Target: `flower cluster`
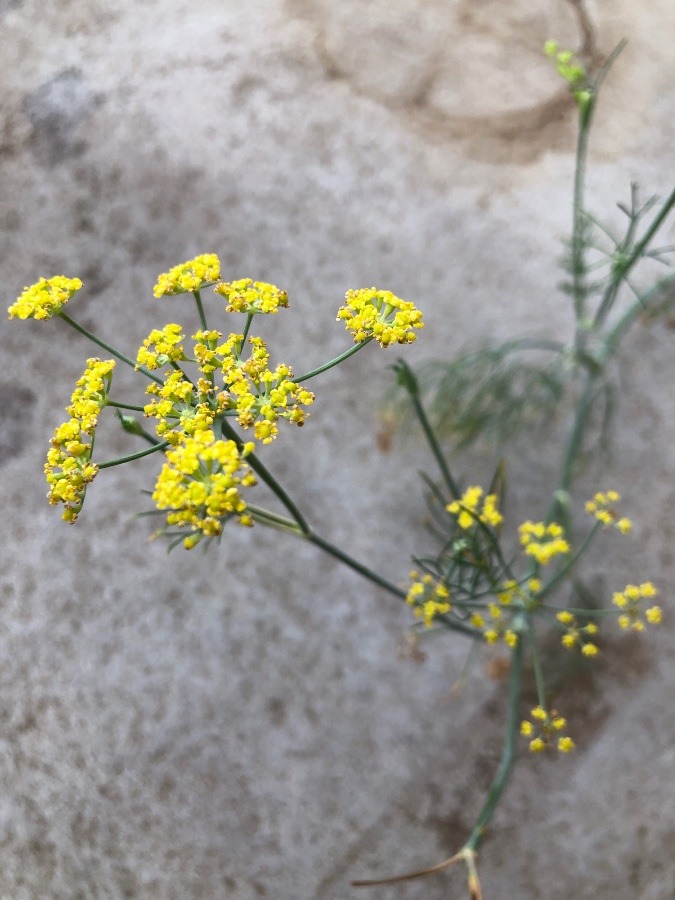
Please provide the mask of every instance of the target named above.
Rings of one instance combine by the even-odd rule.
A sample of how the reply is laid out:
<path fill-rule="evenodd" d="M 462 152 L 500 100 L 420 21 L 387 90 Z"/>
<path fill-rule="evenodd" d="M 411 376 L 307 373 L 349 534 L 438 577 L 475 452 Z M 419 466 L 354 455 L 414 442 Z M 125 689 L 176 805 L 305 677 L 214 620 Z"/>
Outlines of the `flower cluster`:
<path fill-rule="evenodd" d="M 470 528 L 478 521 L 495 528 L 502 523 L 502 516 L 497 508 L 497 494 L 486 495 L 480 508 L 480 503 L 483 496 L 483 489 L 478 486 L 470 486 L 459 500 L 453 502 L 446 506 L 446 510 L 451 514 L 457 517 L 459 527 L 466 530 Z"/>
<path fill-rule="evenodd" d="M 513 616 L 509 611 L 505 611 L 502 605 L 495 603 L 491 603 L 486 607 L 491 621 L 487 621 L 484 613 L 476 612 L 472 613 L 469 620 L 472 625 L 482 631 L 485 641 L 489 644 L 494 644 L 501 640 L 512 649 L 518 644 L 518 634 L 511 626 Z"/>
<path fill-rule="evenodd" d="M 413 570 L 409 573 L 412 583 L 407 593 L 406 602 L 413 607 L 414 615 L 422 619 L 426 627 L 431 627 L 435 618 L 451 611 L 451 605 L 449 601 L 450 595 L 446 586 L 440 582 L 434 580 L 430 574 L 420 575 L 419 571 Z"/>
<path fill-rule="evenodd" d="M 497 594 L 497 598 L 502 605 L 511 605 L 517 602 L 521 607 L 532 608 L 537 602 L 536 596 L 541 590 L 542 585 L 540 580 L 536 578 L 530 578 L 524 583 L 511 580 L 505 581 L 502 590 Z"/>
<path fill-rule="evenodd" d="M 273 371 L 268 368 L 269 357 L 264 340 L 258 337 L 248 338 L 252 348 L 249 358 L 242 358 L 244 339 L 243 334 L 232 334 L 223 342 L 220 331 L 198 331 L 193 337 L 195 341 L 194 354 L 202 376 L 194 386 L 180 370 L 167 373 L 163 385 L 150 384 L 145 391 L 158 397 L 145 407 L 145 414 L 159 419 L 157 433 L 172 443 L 178 443 L 182 433 L 193 433 L 197 430 L 210 427 L 217 416 L 236 411 L 238 424 L 247 429 L 253 427 L 255 439 L 269 444 L 278 434 L 277 419 L 282 418 L 301 426 L 308 415 L 302 407 L 313 404 L 314 395 L 292 380 L 292 370 L 281 363 Z M 215 374 L 222 376 L 222 389 L 216 385 Z"/>
<path fill-rule="evenodd" d="M 611 490 L 606 492 L 599 492 L 594 495 L 593 499 L 585 504 L 586 512 L 593 516 L 597 520 L 605 525 L 612 525 L 623 534 L 628 533 L 632 528 L 632 524 L 631 520 L 625 517 L 619 518 L 613 507 L 621 498 L 620 494 L 615 491 Z"/>
<path fill-rule="evenodd" d="M 412 302 L 402 300 L 389 291 L 373 288 L 367 289 L 349 290 L 346 294 L 346 302 L 338 311 L 337 320 L 344 320 L 347 329 L 354 337 L 355 344 L 374 337 L 384 348 L 395 342 L 402 344 L 414 342 L 417 336 L 413 330 L 423 328 L 422 314 Z"/>
<path fill-rule="evenodd" d="M 547 525 L 542 522 L 533 523 L 529 520 L 519 526 L 520 540 L 526 554 L 533 557 L 540 565 L 547 565 L 556 555 L 567 554 L 571 551 L 569 543 L 565 540 L 563 528 L 557 523 L 553 522 Z"/>
<path fill-rule="evenodd" d="M 93 480 L 99 468 L 91 462 L 96 427 L 101 409 L 105 406 L 110 388 L 115 361 L 90 358 L 87 362 L 87 368 L 79 380 L 67 409 L 70 419 L 55 429 L 44 470 L 50 489 L 48 495 L 50 504 L 63 503 L 65 507 L 62 517 L 66 522 L 75 523 L 83 504 L 87 486 Z"/>
<path fill-rule="evenodd" d="M 258 313 L 273 314 L 278 312 L 279 307 L 288 308 L 288 294 L 274 285 L 263 282 L 254 282 L 249 277 L 229 283 L 220 282 L 214 288 L 214 292 L 226 298 L 228 302 L 226 309 L 229 312 L 242 312 L 251 315 Z"/>
<path fill-rule="evenodd" d="M 622 611 L 618 618 L 619 626 L 623 629 L 632 629 L 636 631 L 644 631 L 645 625 L 642 616 L 643 612 L 642 608 L 644 599 L 652 599 L 659 593 L 652 582 L 646 582 L 639 585 L 630 584 L 625 587 L 623 591 L 614 593 L 612 603 Z M 661 606 L 655 605 L 644 609 L 644 618 L 651 624 L 660 624 L 662 617 Z"/>
<path fill-rule="evenodd" d="M 220 263 L 216 254 L 204 254 L 172 268 L 166 273 L 160 274 L 152 292 L 157 299 L 166 295 L 174 295 L 189 292 L 195 292 L 218 281 L 220 274 Z"/>
<path fill-rule="evenodd" d="M 550 40 L 546 42 L 544 49 L 546 55 L 554 62 L 557 71 L 560 76 L 572 86 L 576 86 L 586 78 L 586 72 L 582 65 L 576 60 L 572 51 L 568 50 L 560 50 L 556 41 Z"/>
<path fill-rule="evenodd" d="M 557 621 L 565 627 L 565 631 L 561 639 L 562 645 L 570 650 L 576 647 L 580 648 L 582 654 L 588 657 L 596 656 L 599 652 L 597 644 L 586 638 L 595 636 L 598 631 L 598 627 L 595 623 L 591 623 L 581 626 L 574 614 L 567 610 L 563 610 L 556 614 Z"/>
<path fill-rule="evenodd" d="M 82 281 L 77 278 L 68 278 L 64 276 L 56 276 L 48 279 L 42 278 L 30 287 L 26 287 L 15 303 L 8 308 L 9 317 L 22 319 L 33 318 L 38 320 L 50 318 L 59 313 L 62 308 L 75 293 L 82 288 Z"/>
<path fill-rule="evenodd" d="M 204 537 L 214 537 L 222 532 L 223 520 L 235 516 L 241 524 L 252 525 L 252 519 L 240 494 L 240 488 L 255 485 L 256 479 L 243 459 L 253 451 L 253 443 L 248 443 L 240 450 L 234 441 L 216 440 L 212 431 L 205 429 L 184 438 L 181 444 L 166 452 L 167 460 L 159 474 L 152 497 L 158 509 L 167 511 L 167 526 L 188 527 L 190 532 L 182 541 L 187 550 L 193 547 Z"/>
<path fill-rule="evenodd" d="M 521 722 L 520 732 L 522 736 L 530 738 L 529 749 L 533 752 L 540 752 L 552 746 L 555 740 L 558 751 L 566 753 L 575 748 L 574 742 L 570 737 L 559 734 L 566 727 L 566 719 L 558 715 L 557 711 L 553 710 L 549 713 L 540 705 L 531 710 L 531 720 L 525 720 Z"/>
<path fill-rule="evenodd" d="M 156 395 L 149 404 L 144 407 L 145 416 L 158 419 L 156 430 L 158 435 L 173 445 L 178 444 L 184 436 L 208 429 L 213 424 L 216 414 L 223 411 L 225 407 L 224 397 L 217 396 L 212 383 L 204 379 L 200 379 L 196 387 L 185 376 L 182 371 L 169 371 L 165 376 L 164 383 L 160 385 L 153 383 L 146 388 L 146 393 Z"/>
<path fill-rule="evenodd" d="M 171 323 L 160 329 L 154 329 L 144 341 L 137 355 L 136 368 L 143 366 L 148 369 L 153 370 L 161 367 L 169 363 L 181 361 L 186 359 L 181 341 L 185 338 L 180 325 Z"/>

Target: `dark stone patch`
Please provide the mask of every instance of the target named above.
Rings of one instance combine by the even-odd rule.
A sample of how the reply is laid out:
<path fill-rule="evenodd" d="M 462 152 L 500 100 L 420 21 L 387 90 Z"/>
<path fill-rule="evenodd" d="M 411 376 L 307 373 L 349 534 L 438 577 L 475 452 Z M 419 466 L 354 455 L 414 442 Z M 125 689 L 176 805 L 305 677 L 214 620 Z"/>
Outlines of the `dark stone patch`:
<path fill-rule="evenodd" d="M 0 18 L 13 9 L 17 8 L 23 4 L 24 0 L 0 0 Z"/>
<path fill-rule="evenodd" d="M 32 409 L 37 398 L 29 389 L 9 383 L 0 383 L 0 465 L 20 454 L 30 436 L 30 425 L 32 417 Z"/>
<path fill-rule="evenodd" d="M 283 725 L 286 719 L 286 711 L 284 701 L 279 697 L 272 697 L 268 699 L 266 706 L 270 721 L 273 726 L 279 727 Z"/>
<path fill-rule="evenodd" d="M 32 148 L 39 164 L 49 167 L 81 154 L 86 148 L 86 142 L 76 137 L 75 130 L 79 124 L 89 118 L 102 100 L 102 95 L 95 93 L 79 69 L 68 68 L 24 98 L 23 109 L 33 128 L 31 139 Z"/>

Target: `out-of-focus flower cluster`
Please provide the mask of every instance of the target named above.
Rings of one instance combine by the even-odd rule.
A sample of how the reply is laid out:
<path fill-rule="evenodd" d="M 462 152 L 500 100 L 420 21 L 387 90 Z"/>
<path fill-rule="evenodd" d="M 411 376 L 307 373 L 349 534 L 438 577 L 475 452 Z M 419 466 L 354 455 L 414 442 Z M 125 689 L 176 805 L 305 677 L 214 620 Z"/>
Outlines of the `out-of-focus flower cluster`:
<path fill-rule="evenodd" d="M 446 506 L 446 510 L 452 515 L 456 516 L 458 525 L 462 529 L 467 530 L 479 522 L 495 528 L 501 524 L 502 516 L 497 507 L 497 494 L 489 494 L 484 498 L 481 506 L 481 500 L 483 496 L 483 489 L 478 486 L 471 486 L 465 492 L 460 500 L 454 501 Z"/>
<path fill-rule="evenodd" d="M 598 521 L 607 526 L 613 526 L 623 534 L 627 534 L 632 528 L 632 523 L 630 519 L 626 517 L 619 517 L 614 507 L 615 504 L 621 500 L 620 494 L 613 490 L 603 492 L 597 492 L 592 499 L 585 504 L 585 510 Z"/>
<path fill-rule="evenodd" d="M 560 752 L 567 753 L 574 749 L 575 745 L 573 739 L 560 733 L 566 727 L 566 719 L 558 714 L 556 710 L 547 711 L 541 706 L 537 706 L 530 711 L 531 720 L 522 720 L 520 730 L 522 736 L 530 738 L 529 749 L 533 752 L 541 752 L 555 745 Z"/>
<path fill-rule="evenodd" d="M 658 591 L 652 582 L 645 582 L 639 585 L 629 584 L 620 592 L 614 592 L 612 602 L 620 611 L 618 618 L 618 624 L 623 629 L 631 629 L 637 631 L 643 631 L 645 627 L 644 620 L 651 624 L 659 624 L 662 619 L 662 611 L 660 606 L 656 605 L 645 608 L 644 600 L 649 600 L 657 596 Z"/>
<path fill-rule="evenodd" d="M 413 607 L 414 615 L 422 620 L 426 627 L 430 627 L 436 617 L 447 613 L 451 611 L 450 593 L 444 584 L 436 580 L 428 573 L 422 575 L 417 570 L 413 570 L 408 574 L 412 582 L 406 596 L 407 603 Z"/>
<path fill-rule="evenodd" d="M 532 522 L 528 520 L 519 526 L 520 541 L 526 554 L 533 557 L 539 565 L 546 565 L 556 556 L 570 553 L 571 547 L 565 538 L 562 526 L 555 522 L 547 524 L 543 522 Z"/>

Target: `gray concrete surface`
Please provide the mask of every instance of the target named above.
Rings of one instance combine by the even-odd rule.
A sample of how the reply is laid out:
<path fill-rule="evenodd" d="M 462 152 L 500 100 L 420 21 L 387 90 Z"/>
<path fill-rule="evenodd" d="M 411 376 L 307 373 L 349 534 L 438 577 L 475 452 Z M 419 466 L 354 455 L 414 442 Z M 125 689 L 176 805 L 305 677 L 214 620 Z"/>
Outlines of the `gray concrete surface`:
<path fill-rule="evenodd" d="M 155 275 L 199 252 L 219 252 L 225 273 L 269 280 L 289 290 L 292 308 L 264 326 L 275 353 L 302 370 L 346 346 L 334 313 L 347 287 L 377 284 L 418 302 L 427 315 L 424 336 L 405 352 L 411 362 L 455 350 L 478 337 L 569 329 L 569 311 L 555 288 L 560 241 L 569 227 L 574 115 L 538 51 L 545 39 L 579 40 L 572 8 L 565 0 L 526 2 L 300 0 L 107 2 L 100 0 L 0 1 L 0 264 L 7 305 L 38 276 L 65 272 L 86 282 L 76 308 L 78 319 L 133 352 L 150 328 L 178 316 L 179 301 L 152 301 Z M 46 444 L 91 347 L 58 322 L 2 325 L 0 488 L 4 521 L 0 625 L 0 898 L 203 898 L 314 900 L 463 897 L 463 872 L 368 894 L 349 888 L 350 879 L 433 864 L 458 848 L 470 827 L 499 753 L 502 686 L 477 672 L 459 698 L 449 692 L 463 665 L 465 646 L 451 639 L 435 641 L 424 665 L 398 659 L 397 647 L 410 619 L 391 600 L 307 547 L 259 529 L 227 531 L 219 551 L 184 553 L 145 543 L 148 523 L 134 518 L 155 475 L 152 461 L 104 473 L 94 484 L 78 525 L 69 528 L 46 503 L 41 471 Z M 675 618 L 672 614 L 675 437 L 672 331 L 663 323 L 632 335 L 625 352 L 626 372 L 611 473 L 640 525 L 631 541 L 595 557 L 588 576 L 610 591 L 632 579 L 651 578 L 662 587 L 665 625 L 639 642 L 616 642 L 591 681 L 574 689 L 579 751 L 569 760 L 532 759 L 518 769 L 479 861 L 485 898 L 599 898 L 661 900 L 675 896 L 675 717 Z M 406 556 L 424 540 L 416 470 L 428 462 L 414 442 L 384 457 L 376 447 L 374 406 L 388 382 L 393 353 L 371 348 L 317 384 L 318 400 L 305 429 L 286 433 L 265 457 L 327 535 L 396 580 L 406 577 Z M 675 8 L 670 0 L 599 0 L 588 7 L 602 51 L 628 35 L 630 44 L 608 83 L 600 113 L 589 188 L 597 209 L 607 210 L 637 176 L 649 194 L 671 189 L 675 138 Z M 531 510 L 556 475 L 553 448 L 543 444 L 511 468 L 515 512 Z M 104 427 L 100 447 L 111 455 L 129 448 L 123 435 Z M 131 374 L 117 370 L 115 394 L 138 397 Z"/>

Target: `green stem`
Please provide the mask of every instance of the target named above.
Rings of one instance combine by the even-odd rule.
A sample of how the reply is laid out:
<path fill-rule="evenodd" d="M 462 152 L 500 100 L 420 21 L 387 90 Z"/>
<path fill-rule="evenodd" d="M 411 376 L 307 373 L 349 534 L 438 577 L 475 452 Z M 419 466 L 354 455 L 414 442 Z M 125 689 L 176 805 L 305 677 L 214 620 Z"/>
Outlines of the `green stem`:
<path fill-rule="evenodd" d="M 248 313 L 241 344 L 242 348 L 244 346 L 248 335 L 253 318 L 253 314 Z"/>
<path fill-rule="evenodd" d="M 254 471 L 279 499 L 291 515 L 304 534 L 309 534 L 310 530 L 308 523 L 293 501 L 275 478 L 253 452 L 247 456 L 246 460 Z M 237 433 L 224 418 L 221 422 L 222 433 L 235 442 L 240 449 L 244 445 Z"/>
<path fill-rule="evenodd" d="M 576 565 L 579 560 L 585 553 L 591 544 L 598 532 L 602 527 L 602 523 L 597 521 L 583 542 L 580 548 L 568 562 L 558 571 L 537 596 L 537 599 L 540 601 L 550 594 L 557 586 L 571 571 Z"/>
<path fill-rule="evenodd" d="M 118 359 L 157 383 L 163 385 L 163 380 L 144 367 L 137 367 L 135 362 L 130 358 L 106 342 L 96 336 L 80 325 L 62 311 L 58 314 L 61 319 L 78 332 L 90 340 L 110 353 Z"/>
<path fill-rule="evenodd" d="M 434 431 L 430 423 L 417 393 L 411 397 L 415 413 L 422 428 L 427 442 L 449 492 L 454 500 L 458 500 L 461 495 L 457 484 L 451 474 L 446 461 L 443 455 Z"/>
<path fill-rule="evenodd" d="M 303 536 L 310 542 L 363 576 L 363 577 L 382 588 L 393 595 L 405 600 L 407 595 L 406 592 L 364 565 L 358 562 L 346 553 L 309 529 Z"/>
<path fill-rule="evenodd" d="M 615 352 L 620 341 L 638 317 L 649 310 L 649 302 L 659 296 L 665 289 L 675 287 L 675 273 L 660 280 L 649 290 L 643 294 L 639 298 L 624 314 L 615 324 L 605 340 L 602 352 L 603 360 L 608 358 Z"/>
<path fill-rule="evenodd" d="M 530 646 L 534 676 L 537 693 L 538 703 L 542 708 L 546 708 L 545 682 L 536 639 L 536 635 L 530 619 L 528 617 L 528 638 Z"/>
<path fill-rule="evenodd" d="M 420 398 L 418 382 L 412 370 L 403 360 L 399 360 L 394 368 L 399 382 L 407 392 L 412 402 L 415 413 L 422 428 L 428 444 L 441 473 L 444 481 L 453 499 L 458 500 L 461 495 L 457 484 L 451 474 L 435 434 L 424 409 Z"/>
<path fill-rule="evenodd" d="M 561 472 L 560 489 L 564 492 L 569 493 L 573 475 L 574 465 L 583 443 L 584 433 L 593 404 L 597 388 L 597 377 L 590 373 L 576 409 L 572 431 L 565 447 Z"/>
<path fill-rule="evenodd" d="M 106 405 L 119 409 L 121 409 L 139 412 L 144 412 L 144 407 L 135 405 L 127 404 L 116 401 L 114 401 L 107 397 Z"/>
<path fill-rule="evenodd" d="M 506 728 L 501 759 L 484 804 L 465 847 L 468 851 L 476 851 L 484 838 L 485 832 L 504 791 L 516 759 L 519 730 L 519 708 L 521 689 L 523 658 L 522 635 L 512 653 Z"/>
<path fill-rule="evenodd" d="M 169 442 L 164 441 L 138 452 L 117 459 L 111 460 L 98 464 L 98 469 L 104 469 L 112 467 L 136 460 L 162 450 L 169 446 Z"/>
<path fill-rule="evenodd" d="M 583 206 L 584 198 L 584 185 L 588 147 L 590 115 L 587 117 L 581 109 L 579 115 L 579 128 L 575 159 L 573 199 L 572 265 L 572 273 L 573 281 L 572 285 L 576 330 L 576 343 L 577 349 L 581 348 L 583 323 L 585 316 L 585 305 L 586 289 L 583 282 L 584 274 L 584 243 L 583 236 L 585 223 Z"/>
<path fill-rule="evenodd" d="M 200 290 L 195 290 L 193 294 L 196 304 L 201 327 L 202 331 L 207 331 L 208 327 L 203 305 L 200 294 Z"/>
<path fill-rule="evenodd" d="M 247 503 L 246 509 L 256 521 L 263 525 L 276 528 L 276 529 L 291 533 L 299 537 L 304 537 L 304 533 L 295 521 L 263 508 Z"/>
<path fill-rule="evenodd" d="M 640 241 L 635 246 L 631 254 L 615 272 L 604 294 L 594 321 L 594 327 L 600 326 L 612 305 L 621 282 L 626 279 L 632 268 L 639 260 L 657 231 L 675 204 L 675 187 L 664 203 Z"/>
<path fill-rule="evenodd" d="M 373 340 L 372 336 L 351 347 L 346 351 L 328 362 L 299 377 L 294 377 L 294 382 L 298 383 L 302 383 L 315 376 L 337 365 L 348 358 L 353 355 Z"/>

